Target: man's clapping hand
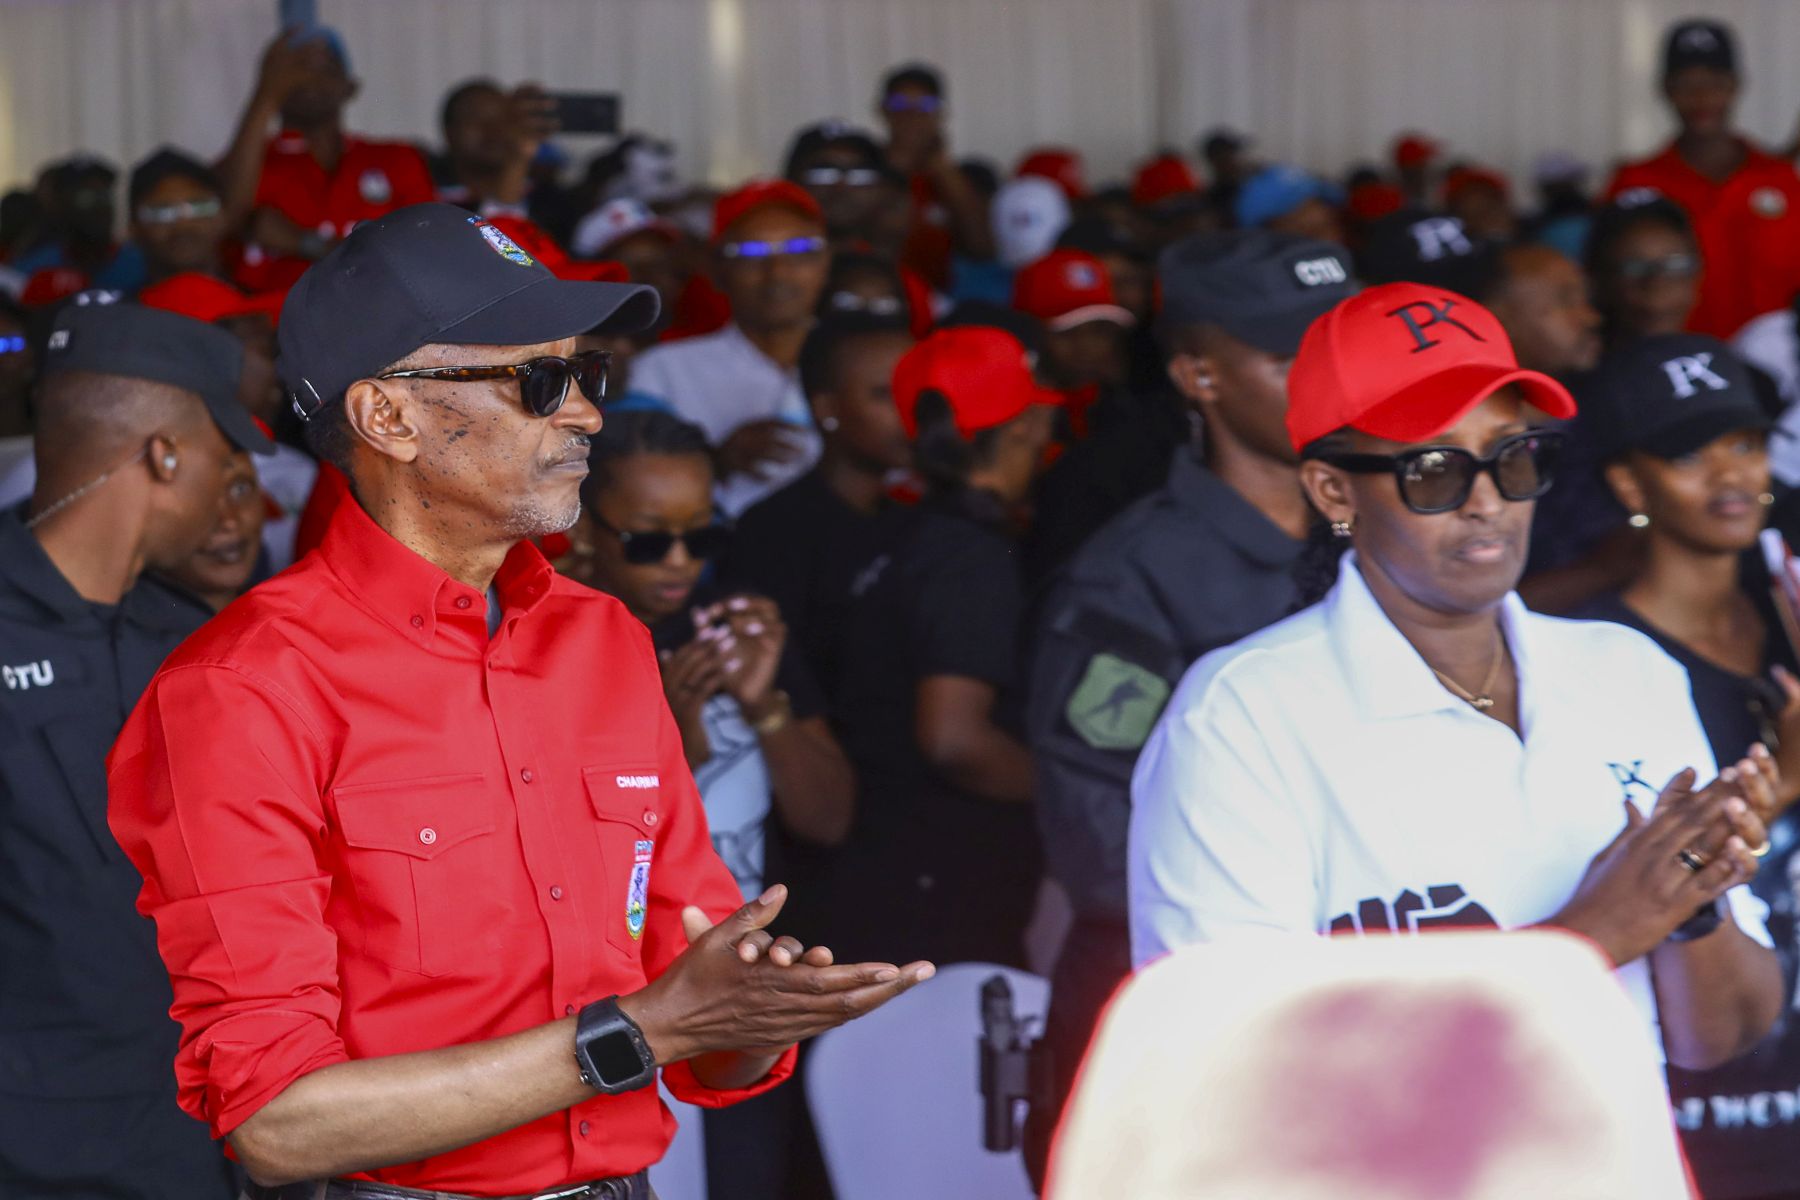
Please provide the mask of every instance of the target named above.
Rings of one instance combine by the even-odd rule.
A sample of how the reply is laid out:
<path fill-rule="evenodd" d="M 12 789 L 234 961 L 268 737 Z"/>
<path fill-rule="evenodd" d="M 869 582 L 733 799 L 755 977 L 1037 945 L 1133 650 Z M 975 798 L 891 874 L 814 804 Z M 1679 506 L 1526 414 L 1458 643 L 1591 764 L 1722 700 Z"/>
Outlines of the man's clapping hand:
<path fill-rule="evenodd" d="M 792 937 L 772 935 L 767 928 L 779 914 L 788 895 L 784 886 L 776 885 L 714 926 L 699 908 L 685 908 L 682 921 L 691 944 L 662 975 L 640 991 L 619 999 L 620 1008 L 638 1024 L 660 1065 L 721 1051 L 768 1056 L 869 1012 L 934 975 L 934 965 L 920 961 L 901 967 L 884 963 L 836 964 L 828 947 L 805 947 Z"/>

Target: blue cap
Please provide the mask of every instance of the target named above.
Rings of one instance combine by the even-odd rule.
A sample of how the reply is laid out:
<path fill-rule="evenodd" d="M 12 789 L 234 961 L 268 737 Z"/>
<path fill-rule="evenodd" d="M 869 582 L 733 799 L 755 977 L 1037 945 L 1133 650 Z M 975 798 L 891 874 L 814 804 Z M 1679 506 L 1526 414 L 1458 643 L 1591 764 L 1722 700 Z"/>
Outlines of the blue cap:
<path fill-rule="evenodd" d="M 1327 181 L 1291 165 L 1279 164 L 1265 167 L 1254 174 L 1241 185 L 1235 201 L 1235 216 L 1240 227 L 1258 226 L 1292 212 L 1308 200 L 1319 199 L 1334 205 L 1341 203 L 1342 196 L 1338 189 Z"/>

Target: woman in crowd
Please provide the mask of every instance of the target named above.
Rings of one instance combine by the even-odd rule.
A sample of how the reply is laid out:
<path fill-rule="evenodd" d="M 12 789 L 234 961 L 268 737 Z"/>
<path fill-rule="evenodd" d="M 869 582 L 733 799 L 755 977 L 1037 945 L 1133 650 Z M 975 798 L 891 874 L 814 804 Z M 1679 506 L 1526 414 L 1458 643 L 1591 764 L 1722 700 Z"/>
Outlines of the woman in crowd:
<path fill-rule="evenodd" d="M 1344 301 L 1309 329 L 1290 374 L 1288 427 L 1308 497 L 1346 553 L 1325 600 L 1233 646 L 1205 656 L 1182 682 L 1135 768 L 1129 862 L 1133 955 L 1141 963 L 1184 943 L 1255 933 L 1360 934 L 1460 926 L 1508 929 L 1550 924 L 1585 936 L 1607 955 L 1669 1062 L 1707 1068 L 1737 1055 L 1766 1033 L 1781 1004 L 1782 985 L 1758 900 L 1747 891 L 1776 806 L 1777 765 L 1760 745 L 1719 775 L 1680 667 L 1640 633 L 1596 623 L 1571 623 L 1530 613 L 1512 592 L 1525 563 L 1533 503 L 1553 482 L 1558 435 L 1543 420 L 1573 414 L 1570 395 L 1548 376 L 1520 370 L 1495 317 L 1468 299 L 1417 285 L 1389 284 Z"/>
<path fill-rule="evenodd" d="M 750 595 L 715 595 L 701 580 L 730 533 L 715 514 L 711 450 L 701 430 L 663 412 L 631 411 L 611 415 L 593 441 L 580 521 L 573 531 L 568 574 L 620 600 L 650 630 L 662 663 L 664 690 L 705 808 L 714 846 L 749 900 L 771 883 L 787 881 L 781 850 L 792 842 L 824 848 L 842 841 L 850 825 L 855 786 L 848 762 L 821 715 L 821 700 L 788 643 L 780 614 L 771 601 Z M 790 1134 L 797 1112 L 797 1089 L 782 1090 L 706 1116 L 708 1172 L 715 1197 L 778 1200 L 783 1194 Z M 798 918 L 820 902 L 797 891 L 789 907 Z M 800 930 L 784 909 L 783 929 Z"/>
<path fill-rule="evenodd" d="M 1014 522 L 1036 476 L 1050 433 L 1053 395 L 1034 382 L 1027 354 L 1015 337 L 994 327 L 965 327 L 935 331 L 898 361 L 892 391 L 927 489 L 924 503 L 856 602 L 845 643 L 837 714 L 861 782 L 856 828 L 835 865 L 833 949 L 844 956 L 859 946 L 887 945 L 902 956 L 930 946 L 935 961 L 977 960 L 1019 963 L 1038 878 L 1030 756 L 1018 737 L 1017 648 L 1023 603 Z"/>
<path fill-rule="evenodd" d="M 1657 192 L 1641 189 L 1624 193 L 1596 214 L 1586 249 L 1587 271 L 1593 284 L 1595 304 L 1605 320 L 1603 332 L 1609 347 L 1638 337 L 1683 331 L 1698 300 L 1701 265 L 1698 246 L 1688 219 L 1680 207 Z"/>
<path fill-rule="evenodd" d="M 1769 421 L 1744 367 L 1718 340 L 1698 335 L 1647 336 L 1611 362 L 1584 398 L 1585 414 L 1599 441 L 1608 483 L 1645 536 L 1644 564 L 1621 590 L 1597 599 L 1576 615 L 1617 622 L 1646 634 L 1686 668 L 1696 709 L 1717 761 L 1728 761 L 1759 740 L 1776 747 L 1784 785 L 1777 800 L 1787 806 L 1800 794 L 1800 692 L 1794 654 L 1772 600 L 1756 545 L 1772 497 L 1767 444 Z M 1671 1090 L 1691 1163 L 1707 1200 L 1738 1200 L 1792 1194 L 1800 1185 L 1790 1130 L 1728 1116 L 1734 1103 L 1800 1088 L 1800 1023 L 1788 1018 L 1746 1055 L 1710 1072 L 1670 1071 Z M 1800 829 L 1790 809 L 1769 826 L 1771 850 L 1750 886 L 1771 908 L 1770 928 L 1789 980 L 1800 966 L 1795 897 L 1789 879 Z M 1668 371 L 1665 364 L 1695 364 L 1696 369 Z"/>

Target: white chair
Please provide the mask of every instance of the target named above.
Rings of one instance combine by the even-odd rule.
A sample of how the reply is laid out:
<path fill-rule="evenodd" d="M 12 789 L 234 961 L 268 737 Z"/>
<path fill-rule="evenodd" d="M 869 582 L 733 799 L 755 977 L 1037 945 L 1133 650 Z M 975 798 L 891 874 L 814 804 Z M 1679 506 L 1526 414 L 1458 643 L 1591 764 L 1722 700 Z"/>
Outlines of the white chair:
<path fill-rule="evenodd" d="M 664 1157 L 649 1169 L 650 1181 L 660 1200 L 708 1200 L 704 1129 L 702 1110 L 674 1098 L 659 1082 L 660 1094 L 678 1121 L 677 1132 Z"/>
<path fill-rule="evenodd" d="M 808 1059 L 805 1082 L 808 1102 L 834 1189 L 841 1200 L 1032 1200 L 1033 1193 L 1019 1153 L 993 1154 L 983 1148 L 983 1106 L 979 1088 L 980 990 L 997 973 L 1009 980 L 1018 1017 L 1034 1017 L 1040 1030 L 1050 994 L 1046 979 L 993 964 L 963 963 L 940 967 L 935 978 L 872 1013 L 820 1037 Z"/>

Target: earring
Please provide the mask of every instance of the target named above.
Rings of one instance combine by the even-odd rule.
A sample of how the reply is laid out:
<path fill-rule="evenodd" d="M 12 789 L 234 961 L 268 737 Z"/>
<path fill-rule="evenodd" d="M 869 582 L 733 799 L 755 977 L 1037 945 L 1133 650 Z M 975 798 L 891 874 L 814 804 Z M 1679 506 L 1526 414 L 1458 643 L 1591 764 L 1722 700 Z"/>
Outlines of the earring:
<path fill-rule="evenodd" d="M 1758 503 L 1765 507 L 1771 506 L 1775 501 L 1775 496 L 1769 492 L 1764 492 L 1758 495 Z"/>
<path fill-rule="evenodd" d="M 821 420 L 820 424 L 823 430 L 827 432 L 834 432 L 838 430 L 839 426 L 839 422 L 837 418 L 828 416 Z"/>
<path fill-rule="evenodd" d="M 1650 517 L 1645 513 L 1640 512 L 1631 514 L 1627 523 L 1633 528 L 1640 529 L 1648 528 L 1651 523 Z"/>
<path fill-rule="evenodd" d="M 166 455 L 162 460 L 162 465 L 166 471 L 173 471 L 177 465 L 177 458 L 173 455 Z"/>
<path fill-rule="evenodd" d="M 1342 539 L 1349 539 L 1353 533 L 1353 521 L 1335 521 L 1330 523 L 1330 530 L 1333 536 Z"/>

